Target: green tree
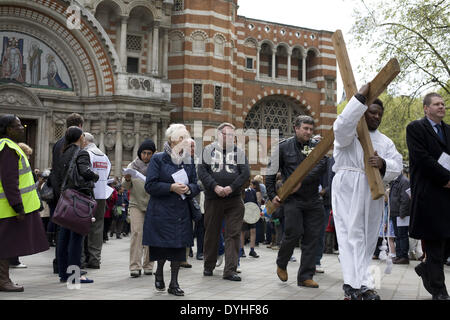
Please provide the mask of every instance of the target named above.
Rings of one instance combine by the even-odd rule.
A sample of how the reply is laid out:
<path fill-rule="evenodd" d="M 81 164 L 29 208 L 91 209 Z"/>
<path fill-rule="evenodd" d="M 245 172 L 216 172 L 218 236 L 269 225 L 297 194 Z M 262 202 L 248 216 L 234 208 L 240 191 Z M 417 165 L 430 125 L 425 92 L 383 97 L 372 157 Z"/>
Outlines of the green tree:
<path fill-rule="evenodd" d="M 362 65 L 367 73 L 380 69 L 390 58 L 394 57 L 398 59 L 402 70 L 389 88 L 389 92 L 396 93 L 407 91 L 409 96 L 416 97 L 427 91 L 440 89 L 450 95 L 449 81 L 450 75 L 449 59 L 450 45 L 450 27 L 449 23 L 450 11 L 450 0 L 361 0 L 362 6 L 355 8 L 355 15 L 356 20 L 351 31 L 358 46 L 366 47 L 372 56 L 377 56 L 375 63 L 363 58 Z"/>

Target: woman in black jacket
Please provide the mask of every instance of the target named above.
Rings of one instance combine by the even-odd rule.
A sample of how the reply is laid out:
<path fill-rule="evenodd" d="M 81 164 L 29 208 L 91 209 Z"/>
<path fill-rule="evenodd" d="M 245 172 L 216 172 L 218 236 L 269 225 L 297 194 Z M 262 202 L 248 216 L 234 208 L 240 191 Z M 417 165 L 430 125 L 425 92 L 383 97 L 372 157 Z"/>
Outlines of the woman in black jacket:
<path fill-rule="evenodd" d="M 61 192 L 68 188 L 74 189 L 83 193 L 93 196 L 94 183 L 100 178 L 97 174 L 90 170 L 90 158 L 88 152 L 84 150 L 85 142 L 83 131 L 78 127 L 72 126 L 67 129 L 65 136 L 65 144 L 61 158 L 61 163 L 65 167 L 59 178 L 62 185 L 68 171 L 72 159 L 77 151 L 74 168 L 73 171 L 77 174 L 69 174 L 65 185 Z M 81 266 L 82 239 L 83 237 L 79 234 L 63 227 L 60 227 L 59 236 L 58 235 L 57 255 L 59 274 L 61 282 L 66 282 L 75 270 L 67 270 L 71 266 Z M 79 283 L 92 283 L 92 280 L 82 276 Z"/>

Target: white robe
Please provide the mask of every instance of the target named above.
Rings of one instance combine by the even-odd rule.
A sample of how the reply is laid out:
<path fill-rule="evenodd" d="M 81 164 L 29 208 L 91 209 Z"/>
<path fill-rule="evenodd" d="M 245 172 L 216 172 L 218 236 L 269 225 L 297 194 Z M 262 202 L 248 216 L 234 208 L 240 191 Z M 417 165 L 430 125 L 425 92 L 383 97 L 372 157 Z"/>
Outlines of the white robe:
<path fill-rule="evenodd" d="M 370 189 L 364 169 L 364 153 L 356 133 L 357 123 L 368 108 L 353 97 L 334 123 L 334 131 L 335 137 L 333 154 L 335 162 L 332 170 L 336 172 L 332 184 L 332 205 L 339 250 L 339 259 L 342 267 L 344 283 L 358 290 L 363 285 L 370 288 L 374 285 L 369 268 L 376 246 L 379 229 L 384 210 L 384 199 L 372 200 Z M 401 154 L 397 151 L 393 142 L 383 134 L 377 130 L 369 133 L 373 146 L 378 155 L 386 161 L 386 171 L 382 181 L 386 183 L 396 178 L 401 172 L 403 167 Z"/>

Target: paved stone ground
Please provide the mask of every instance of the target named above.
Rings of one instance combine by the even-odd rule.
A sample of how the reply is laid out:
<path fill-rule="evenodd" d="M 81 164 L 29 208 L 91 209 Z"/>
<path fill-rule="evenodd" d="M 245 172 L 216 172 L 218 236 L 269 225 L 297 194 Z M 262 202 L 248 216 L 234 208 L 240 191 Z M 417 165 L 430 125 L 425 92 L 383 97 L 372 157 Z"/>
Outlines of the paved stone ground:
<path fill-rule="evenodd" d="M 343 300 L 341 268 L 336 255 L 323 255 L 322 264 L 326 273 L 316 275 L 314 279 L 319 283 L 320 288 L 316 289 L 297 287 L 296 278 L 299 262 L 290 262 L 288 266 L 289 280 L 283 284 L 276 275 L 276 251 L 267 248 L 261 244 L 256 250 L 261 257 L 256 259 L 248 256 L 249 247 L 246 247 L 247 258 L 241 259 L 242 282 L 233 282 L 222 279 L 223 265 L 215 270 L 213 277 L 203 277 L 203 262 L 190 257 L 189 262 L 193 265 L 192 269 L 181 269 L 179 279 L 180 286 L 185 292 L 185 297 L 176 297 L 165 292 L 157 292 L 154 288 L 154 276 L 142 276 L 138 278 L 130 278 L 128 269 L 129 249 L 129 237 L 118 240 L 113 238 L 103 246 L 102 266 L 100 270 L 88 269 L 88 277 L 95 280 L 94 284 L 81 284 L 81 289 L 68 289 L 66 284 L 60 283 L 57 275 L 53 274 L 51 262 L 54 256 L 54 248 L 42 253 L 21 258 L 22 263 L 27 265 L 28 269 L 11 269 L 11 279 L 25 287 L 25 293 L 8 293 L 0 292 L 0 300 L 89 300 L 93 299 L 132 300 L 218 300 Z M 383 300 L 430 300 L 431 296 L 425 290 L 419 277 L 415 274 L 414 269 L 419 261 L 411 261 L 410 265 L 394 265 L 392 273 L 388 275 L 384 274 L 385 264 L 375 260 L 372 265 L 381 272 L 379 293 Z M 450 287 L 450 267 L 445 266 L 446 285 Z M 170 280 L 170 269 L 167 263 L 165 269 L 166 287 Z M 295 256 L 299 261 L 300 251 L 297 247 Z"/>

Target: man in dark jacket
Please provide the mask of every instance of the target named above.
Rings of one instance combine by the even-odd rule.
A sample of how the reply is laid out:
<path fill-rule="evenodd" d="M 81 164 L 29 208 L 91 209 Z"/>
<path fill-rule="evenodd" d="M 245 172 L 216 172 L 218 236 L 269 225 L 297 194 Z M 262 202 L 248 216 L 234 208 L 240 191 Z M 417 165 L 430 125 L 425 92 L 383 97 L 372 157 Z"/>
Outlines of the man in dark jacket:
<path fill-rule="evenodd" d="M 205 188 L 205 205 L 204 221 L 205 225 L 204 248 L 204 276 L 212 276 L 217 261 L 218 243 L 223 219 L 225 219 L 225 265 L 223 273 L 223 279 L 234 281 L 242 281 L 236 272 L 240 245 L 240 235 L 244 213 L 244 206 L 241 196 L 242 187 L 250 177 L 248 161 L 243 151 L 235 146 L 235 127 L 229 123 L 223 123 L 217 127 L 217 141 L 207 146 L 203 153 L 203 161 L 198 167 L 198 175 Z"/>
<path fill-rule="evenodd" d="M 411 214 L 409 231 L 412 238 L 424 240 L 425 244 L 426 261 L 419 264 L 415 269 L 417 273 L 422 279 L 424 286 L 432 295 L 433 299 L 440 300 L 450 300 L 445 284 L 444 266 L 445 259 L 449 256 L 450 241 L 450 171 L 437 161 L 445 154 L 450 154 L 450 126 L 442 121 L 445 116 L 445 105 L 441 96 L 436 93 L 429 93 L 424 98 L 423 102 L 425 117 L 410 123 L 407 127 L 406 136 L 409 153 L 409 158 L 411 178 Z"/>
<path fill-rule="evenodd" d="M 312 279 L 315 271 L 316 250 L 319 240 L 320 231 L 323 225 L 324 215 L 323 203 L 318 191 L 321 177 L 326 169 L 326 160 L 325 156 L 297 187 L 287 199 L 283 202 L 285 223 L 285 236 L 281 244 L 277 259 L 277 274 L 281 281 L 287 281 L 287 265 L 299 240 L 301 239 L 301 262 L 297 277 L 297 282 L 299 286 L 318 288 L 318 284 Z M 271 174 L 266 177 L 268 197 L 276 208 L 280 205 L 280 199 L 277 195 L 275 190 L 277 170 L 272 167 L 277 163 L 282 176 L 283 182 L 290 176 L 315 146 L 316 142 L 311 139 L 314 126 L 314 119 L 308 116 L 302 115 L 297 117 L 294 124 L 295 136 L 280 143 L 278 150 L 275 150 L 271 159 Z"/>
<path fill-rule="evenodd" d="M 410 200 L 409 196 L 406 190 L 410 188 L 409 180 L 401 173 L 397 178 L 390 183 L 390 191 L 389 195 L 390 207 L 390 218 L 393 224 L 395 236 L 396 248 L 396 257 L 393 262 L 395 264 L 409 264 L 409 256 L 408 258 L 409 247 L 408 224 L 404 223 L 400 225 L 400 221 L 405 219 L 409 216 Z"/>

